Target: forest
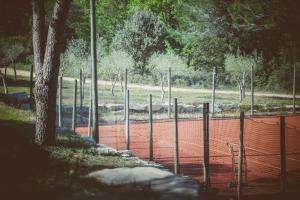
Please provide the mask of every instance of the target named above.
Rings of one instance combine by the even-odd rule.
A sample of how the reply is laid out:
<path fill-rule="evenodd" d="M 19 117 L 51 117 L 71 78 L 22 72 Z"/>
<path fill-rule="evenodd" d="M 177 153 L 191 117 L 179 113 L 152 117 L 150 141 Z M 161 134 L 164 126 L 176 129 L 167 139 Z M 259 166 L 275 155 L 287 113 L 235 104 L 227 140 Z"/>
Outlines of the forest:
<path fill-rule="evenodd" d="M 171 67 L 177 76 L 175 83 L 179 86 L 195 86 L 206 88 L 211 84 L 211 75 L 213 67 L 217 67 L 217 88 L 229 88 L 236 87 L 243 72 L 248 76 L 252 64 L 255 68 L 255 86 L 263 91 L 274 90 L 288 93 L 292 88 L 293 65 L 299 61 L 300 55 L 300 39 L 298 31 L 298 24 L 300 16 L 300 2 L 292 0 L 283 1 L 277 0 L 189 0 L 185 1 L 179 0 L 174 1 L 168 0 L 97 0 L 96 4 L 97 28 L 97 53 L 100 79 L 116 80 L 119 75 L 119 71 L 126 67 L 133 71 L 130 81 L 155 84 L 160 78 L 162 71 Z M 31 5 L 29 0 L 24 1 L 12 0 L 1 6 L 1 39 L 0 43 L 1 65 L 29 64 L 32 56 L 31 18 Z M 60 43 L 63 51 L 61 58 L 61 73 L 71 75 L 78 74 L 80 68 L 83 68 L 86 74 L 90 74 L 89 65 L 89 8 L 88 1 L 82 0 L 75 0 L 71 6 L 64 34 L 64 42 Z M 47 0 L 46 5 L 46 14 L 49 21 L 54 1 Z M 16 2 L 22 6 L 15 7 Z M 20 25 L 17 27 L 12 25 L 16 23 Z"/>

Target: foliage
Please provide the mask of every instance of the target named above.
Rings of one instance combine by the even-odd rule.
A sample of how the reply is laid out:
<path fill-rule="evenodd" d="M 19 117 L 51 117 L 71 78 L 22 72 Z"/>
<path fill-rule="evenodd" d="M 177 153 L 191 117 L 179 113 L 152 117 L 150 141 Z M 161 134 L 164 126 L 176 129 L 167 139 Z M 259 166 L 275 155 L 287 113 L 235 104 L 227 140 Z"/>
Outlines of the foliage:
<path fill-rule="evenodd" d="M 107 79 L 113 81 L 119 78 L 123 75 L 125 68 L 132 69 L 133 64 L 133 60 L 132 59 L 126 52 L 113 50 L 113 51 L 108 54 L 101 57 L 99 62 L 98 71 L 99 74 L 102 79 Z"/>
<path fill-rule="evenodd" d="M 88 48 L 87 44 L 84 40 L 80 39 L 74 39 L 69 42 L 69 43 L 65 51 L 61 56 L 60 62 L 61 60 L 60 71 L 61 75 L 78 76 L 79 74 L 80 69 L 83 69 L 84 73 L 89 74 L 90 72 L 89 62 L 88 57 L 89 57 L 88 52 Z"/>
<path fill-rule="evenodd" d="M 123 29 L 118 32 L 114 40 L 114 47 L 122 49 L 126 51 L 130 55 L 131 55 L 134 61 L 134 67 L 139 73 L 143 74 L 147 72 L 146 66 L 151 56 L 156 52 L 160 52 L 164 50 L 164 44 L 165 32 L 164 27 L 161 21 L 150 11 L 144 11 L 137 9 L 134 9 L 132 14 L 128 21 L 125 25 Z"/>
<path fill-rule="evenodd" d="M 262 55 L 256 54 L 258 53 L 254 51 L 252 55 L 241 55 L 239 51 L 238 51 L 236 55 L 231 54 L 227 54 L 226 56 L 225 63 L 225 68 L 227 72 L 229 72 L 231 79 L 232 82 L 236 81 L 239 82 L 242 80 L 243 73 L 245 73 L 246 77 L 246 79 L 250 77 L 251 73 L 251 66 L 253 66 L 253 68 L 254 72 L 259 70 L 262 66 L 263 64 L 263 60 Z"/>

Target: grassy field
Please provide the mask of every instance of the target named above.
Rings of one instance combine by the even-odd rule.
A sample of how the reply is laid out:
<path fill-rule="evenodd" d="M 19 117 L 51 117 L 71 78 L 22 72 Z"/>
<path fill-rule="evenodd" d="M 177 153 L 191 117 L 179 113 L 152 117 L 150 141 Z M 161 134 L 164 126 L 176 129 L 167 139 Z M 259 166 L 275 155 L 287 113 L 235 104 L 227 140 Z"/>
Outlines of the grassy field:
<path fill-rule="evenodd" d="M 292 99 L 290 98 L 269 97 L 263 96 L 255 96 L 255 105 L 256 114 L 262 115 L 267 114 L 274 114 L 291 113 L 291 108 L 286 109 L 285 105 L 292 105 Z M 219 105 L 230 104 L 236 105 L 235 109 L 220 112 L 215 115 L 220 117 L 238 115 L 240 108 L 246 112 L 246 114 L 250 114 L 249 107 L 251 101 L 250 96 L 246 96 L 242 103 L 240 103 L 238 94 L 224 94 L 216 93 L 216 99 L 215 103 Z M 148 105 L 149 99 L 149 94 L 153 94 L 153 104 L 166 105 L 168 101 L 167 94 L 167 88 L 165 88 L 166 91 L 164 101 L 161 100 L 161 92 L 158 90 L 152 90 L 146 87 L 144 88 L 129 87 L 130 93 L 130 99 L 131 105 L 136 104 Z M 207 93 L 178 91 L 172 91 L 172 98 L 177 98 L 180 105 L 193 105 L 198 106 L 205 102 L 211 102 L 211 94 Z M 121 89 L 120 85 L 116 85 L 113 96 L 112 94 L 110 85 L 102 85 L 98 85 L 99 105 L 112 104 L 124 104 L 124 94 Z M 13 81 L 11 75 L 9 75 L 8 86 L 9 93 L 20 92 L 24 92 L 29 93 L 29 77 L 22 76 L 18 76 L 18 81 Z M 65 80 L 63 81 L 62 100 L 64 106 L 70 106 L 73 104 L 74 88 L 74 81 Z M 111 112 L 101 111 L 101 117 L 105 121 L 123 120 L 123 112 Z M 83 105 L 87 107 L 89 106 L 90 91 L 90 83 L 86 82 L 84 89 L 84 94 Z M 131 113 L 131 119 L 147 119 L 147 113 Z M 194 113 L 181 113 L 179 117 L 189 117 L 200 116 L 203 114 L 198 111 Z M 161 112 L 154 115 L 154 118 L 163 118 L 167 117 L 167 112 Z M 276 111 L 270 111 L 262 110 L 262 108 L 266 106 L 276 108 Z M 299 97 L 296 101 L 296 105 L 300 105 L 300 100 Z M 79 106 L 79 95 L 76 102 Z M 79 92 L 79 83 L 78 85 L 78 94 Z"/>

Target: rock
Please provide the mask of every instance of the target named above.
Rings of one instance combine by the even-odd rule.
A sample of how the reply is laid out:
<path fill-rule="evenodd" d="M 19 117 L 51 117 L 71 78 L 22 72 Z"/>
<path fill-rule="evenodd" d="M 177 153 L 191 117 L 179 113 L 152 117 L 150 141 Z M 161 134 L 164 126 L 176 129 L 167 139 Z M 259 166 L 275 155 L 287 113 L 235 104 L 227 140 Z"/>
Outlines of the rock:
<path fill-rule="evenodd" d="M 182 105 L 182 106 L 181 112 L 188 113 L 192 113 L 196 111 L 196 107 L 192 105 Z"/>
<path fill-rule="evenodd" d="M 155 112 L 160 112 L 164 110 L 164 106 L 156 104 L 153 104 L 152 107 L 152 111 Z M 147 106 L 147 111 L 149 111 L 148 108 Z"/>
<path fill-rule="evenodd" d="M 24 92 L 19 92 L 21 93 L 16 93 L 8 94 L 6 100 L 7 103 L 11 105 L 13 105 L 18 107 L 22 106 L 20 105 L 24 103 L 29 103 L 30 101 L 30 96 Z"/>
<path fill-rule="evenodd" d="M 160 199 L 162 200 L 166 200 L 170 199 L 175 200 L 186 200 L 190 199 L 190 200 L 194 199 L 198 199 L 199 193 L 199 185 L 192 178 L 185 176 L 172 176 L 166 178 L 153 180 L 151 183 L 151 187 L 150 188 L 154 191 L 161 193 Z"/>
<path fill-rule="evenodd" d="M 131 150 L 120 150 L 119 153 L 121 153 L 122 157 L 131 157 L 133 155 Z"/>
<path fill-rule="evenodd" d="M 113 111 L 117 111 L 122 110 L 124 109 L 124 105 L 122 104 L 106 104 L 106 106 L 109 110 Z"/>
<path fill-rule="evenodd" d="M 116 150 L 112 148 L 106 146 L 102 144 L 98 144 L 97 147 L 98 145 L 97 149 L 98 153 L 102 155 L 120 155 L 120 153 Z"/>
<path fill-rule="evenodd" d="M 139 113 L 143 112 L 147 112 L 147 106 L 146 105 L 138 104 L 131 104 L 130 107 L 130 111 L 135 112 L 139 112 Z"/>
<path fill-rule="evenodd" d="M 234 104 L 223 104 L 219 105 L 220 109 L 224 110 L 222 111 L 236 110 L 238 106 Z"/>
<path fill-rule="evenodd" d="M 89 173 L 86 177 L 89 178 L 93 178 L 100 182 L 105 184 L 108 185 L 115 185 L 115 186 L 131 184 L 142 184 L 149 185 L 151 184 L 149 183 L 155 179 L 160 179 L 172 176 L 174 175 L 170 172 L 162 170 L 152 167 L 136 167 L 134 168 L 124 168 L 106 169 L 93 172 Z"/>
<path fill-rule="evenodd" d="M 170 200 L 183 199 L 181 200 L 191 199 L 191 200 L 199 198 L 199 184 L 190 177 L 182 176 L 178 176 L 168 171 L 160 169 L 153 167 L 137 167 L 133 168 L 124 168 L 106 169 L 93 172 L 85 176 L 87 178 L 92 178 L 101 183 L 112 186 L 129 185 L 136 186 L 140 185 L 151 189 L 152 191 L 160 193 L 160 199 L 165 200 Z"/>
<path fill-rule="evenodd" d="M 20 109 L 25 110 L 30 110 L 31 109 L 31 105 L 28 103 L 23 103 L 20 105 Z"/>
<path fill-rule="evenodd" d="M 30 96 L 29 98 L 29 95 L 24 92 L 20 92 L 22 93 L 17 93 L 9 94 L 13 97 L 16 98 L 17 101 L 21 102 L 29 100 Z"/>
<path fill-rule="evenodd" d="M 214 112 L 217 113 L 222 112 L 222 109 L 220 105 L 219 104 L 215 104 L 214 107 Z"/>
<path fill-rule="evenodd" d="M 98 145 L 97 144 L 93 138 L 91 137 L 86 136 L 82 136 L 82 138 L 85 142 L 86 143 L 92 146 Z"/>
<path fill-rule="evenodd" d="M 73 106 L 71 105 L 67 105 L 63 106 L 63 112 L 68 113 L 72 113 L 73 109 Z"/>

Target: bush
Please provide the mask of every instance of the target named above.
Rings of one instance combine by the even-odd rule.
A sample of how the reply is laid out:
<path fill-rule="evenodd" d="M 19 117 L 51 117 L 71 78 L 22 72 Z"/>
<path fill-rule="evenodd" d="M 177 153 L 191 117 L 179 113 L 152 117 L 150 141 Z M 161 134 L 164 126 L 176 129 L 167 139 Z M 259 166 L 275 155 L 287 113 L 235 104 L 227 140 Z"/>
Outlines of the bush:
<path fill-rule="evenodd" d="M 130 18 L 125 25 L 124 28 L 117 33 L 114 39 L 114 47 L 117 49 L 122 49 L 132 56 L 134 63 L 134 67 L 137 72 L 143 74 L 150 72 L 145 68 L 151 56 L 156 52 L 162 52 L 164 49 L 164 40 L 166 35 L 164 26 L 162 22 L 150 11 L 145 11 L 135 8 Z"/>

